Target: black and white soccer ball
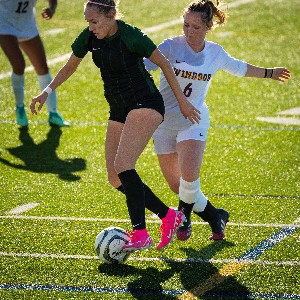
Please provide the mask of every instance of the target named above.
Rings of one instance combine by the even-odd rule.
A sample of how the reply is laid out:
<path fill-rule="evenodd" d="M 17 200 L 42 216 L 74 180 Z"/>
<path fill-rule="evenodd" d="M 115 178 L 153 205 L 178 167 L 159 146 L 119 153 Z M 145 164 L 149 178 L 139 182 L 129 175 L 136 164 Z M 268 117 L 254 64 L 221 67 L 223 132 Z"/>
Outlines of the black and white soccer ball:
<path fill-rule="evenodd" d="M 113 264 L 121 264 L 125 262 L 129 257 L 130 253 L 122 251 L 122 246 L 130 240 L 130 234 L 123 229 L 119 227 L 108 227 L 101 231 L 96 237 L 94 247 L 97 255 L 104 263 Z"/>

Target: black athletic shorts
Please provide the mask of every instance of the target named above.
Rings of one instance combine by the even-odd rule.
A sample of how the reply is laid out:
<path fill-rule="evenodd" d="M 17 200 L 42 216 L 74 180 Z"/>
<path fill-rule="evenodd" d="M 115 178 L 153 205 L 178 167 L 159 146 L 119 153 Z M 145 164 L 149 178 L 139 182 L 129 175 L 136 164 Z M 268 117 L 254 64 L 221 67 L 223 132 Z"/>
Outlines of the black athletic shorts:
<path fill-rule="evenodd" d="M 135 102 L 132 104 L 126 107 L 122 106 L 123 107 L 111 107 L 110 109 L 110 113 L 109 120 L 116 121 L 116 122 L 125 123 L 127 115 L 128 115 L 131 110 L 143 108 L 148 108 L 156 110 L 158 112 L 164 117 L 165 112 L 165 108 L 163 100 L 161 95 L 156 95 L 156 97 L 151 98 L 147 100 L 142 100 Z"/>

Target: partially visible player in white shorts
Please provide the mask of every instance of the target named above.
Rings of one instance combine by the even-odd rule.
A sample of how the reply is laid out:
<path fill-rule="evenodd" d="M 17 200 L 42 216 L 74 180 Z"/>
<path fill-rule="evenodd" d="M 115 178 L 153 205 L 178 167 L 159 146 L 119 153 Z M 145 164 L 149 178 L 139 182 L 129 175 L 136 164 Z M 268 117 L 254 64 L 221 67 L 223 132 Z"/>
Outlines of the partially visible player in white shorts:
<path fill-rule="evenodd" d="M 29 40 L 35 37 L 39 34 L 38 29 L 36 23 L 36 12 L 35 7 L 37 0 L 24 1 L 6 0 L 0 0 L 0 35 L 9 35 L 16 36 L 19 41 L 24 41 Z"/>
<path fill-rule="evenodd" d="M 17 124 L 23 127 L 28 127 L 28 121 L 24 104 L 25 68 L 25 60 L 21 48 L 30 60 L 34 68 L 38 78 L 38 82 L 41 90 L 45 89 L 50 83 L 52 79 L 47 63 L 46 56 L 43 44 L 39 34 L 36 22 L 36 12 L 35 7 L 37 0 L 29 0 L 25 1 L 13 0 L 0 0 L 0 46 L 10 62 L 12 69 L 11 81 L 15 99 L 16 109 L 16 116 Z M 64 121 L 57 111 L 57 101 L 56 92 L 53 92 L 48 98 L 46 102 L 49 114 L 48 121 L 50 125 L 63 126 L 67 126 L 70 124 Z M 42 17 L 47 20 L 51 19 L 55 11 L 57 4 L 57 0 L 48 0 L 49 7 L 42 10 Z"/>

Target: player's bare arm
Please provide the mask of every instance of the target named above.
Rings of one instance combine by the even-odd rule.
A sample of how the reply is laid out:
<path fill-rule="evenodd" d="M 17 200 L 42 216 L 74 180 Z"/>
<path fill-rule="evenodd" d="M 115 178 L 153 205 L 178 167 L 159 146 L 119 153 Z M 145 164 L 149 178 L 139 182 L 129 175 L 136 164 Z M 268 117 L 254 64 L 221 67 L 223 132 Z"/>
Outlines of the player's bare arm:
<path fill-rule="evenodd" d="M 246 77 L 264 78 L 268 78 L 282 82 L 284 82 L 289 79 L 290 79 L 291 75 L 290 71 L 286 68 L 281 67 L 269 68 L 265 68 L 259 67 L 249 64 L 247 64 L 247 72 L 245 76 Z"/>

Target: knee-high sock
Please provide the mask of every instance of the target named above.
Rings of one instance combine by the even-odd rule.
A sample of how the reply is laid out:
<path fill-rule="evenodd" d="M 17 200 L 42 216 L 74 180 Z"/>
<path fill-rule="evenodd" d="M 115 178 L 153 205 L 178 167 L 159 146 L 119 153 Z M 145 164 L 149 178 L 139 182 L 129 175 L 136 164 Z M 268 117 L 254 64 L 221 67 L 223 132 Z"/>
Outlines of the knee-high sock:
<path fill-rule="evenodd" d="M 49 112 L 53 112 L 53 113 L 57 112 L 57 98 L 56 91 L 53 91 L 48 97 L 46 101 L 46 104 Z M 38 75 L 38 80 L 41 91 L 47 87 L 50 83 L 52 81 L 52 77 L 50 73 L 48 73 L 44 75 Z"/>
<path fill-rule="evenodd" d="M 167 214 L 169 207 L 162 202 L 153 192 L 146 184 L 144 184 L 145 198 L 145 207 L 152 212 L 157 215 L 160 219 L 164 218 Z M 122 185 L 117 188 L 115 188 L 124 194 L 125 194 L 125 192 L 123 187 Z"/>
<path fill-rule="evenodd" d="M 199 190 L 195 199 L 195 203 L 193 209 L 194 212 L 200 212 L 204 211 L 207 206 L 208 200 L 205 195 L 204 195 L 200 189 Z"/>
<path fill-rule="evenodd" d="M 132 225 L 134 230 L 141 230 L 146 228 L 145 215 L 145 195 L 144 186 L 142 181 L 134 168 L 130 170 L 127 170 L 120 173 L 118 175 L 124 189 L 126 197 L 128 210 Z"/>
<path fill-rule="evenodd" d="M 11 79 L 12 87 L 14 94 L 15 98 L 16 106 L 21 107 L 24 105 L 24 86 L 25 78 L 24 74 L 22 75 L 18 75 L 13 72 L 12 71 Z"/>
<path fill-rule="evenodd" d="M 202 193 L 200 189 L 200 178 L 197 179 L 191 182 L 184 180 L 181 176 L 180 180 L 179 193 L 179 203 L 178 210 L 182 210 L 184 213 L 187 219 L 190 219 L 191 211 L 196 208 L 196 211 L 203 211 L 207 203 L 207 200 Z"/>
<path fill-rule="evenodd" d="M 212 224 L 217 220 L 218 216 L 218 210 L 209 202 L 211 201 L 207 201 L 207 205 L 206 205 L 204 210 L 202 211 L 197 211 L 193 209 L 194 213 L 196 214 L 211 225 Z"/>
<path fill-rule="evenodd" d="M 194 205 L 194 203 L 190 204 L 185 202 L 180 199 L 179 200 L 178 210 L 183 212 L 187 220 L 189 220 L 191 215 L 192 210 Z"/>

